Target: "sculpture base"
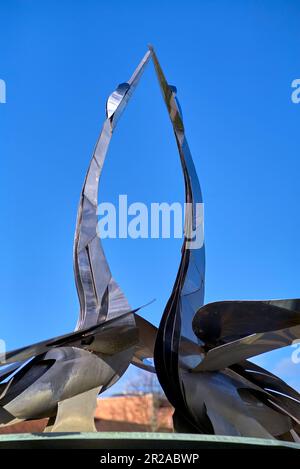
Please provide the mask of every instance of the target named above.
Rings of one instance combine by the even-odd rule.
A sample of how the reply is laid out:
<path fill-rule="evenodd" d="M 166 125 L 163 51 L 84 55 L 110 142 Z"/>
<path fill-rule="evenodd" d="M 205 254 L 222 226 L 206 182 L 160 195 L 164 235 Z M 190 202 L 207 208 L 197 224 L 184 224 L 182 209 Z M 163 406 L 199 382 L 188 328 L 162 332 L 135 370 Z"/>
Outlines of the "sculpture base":
<path fill-rule="evenodd" d="M 281 448 L 294 449 L 300 449 L 300 444 L 273 440 L 238 437 L 207 435 L 152 433 L 98 432 L 100 433 L 49 433 L 27 434 L 18 434 L 0 435 L 0 449 L 77 449 L 122 450 L 149 449 L 153 450 L 164 449 L 188 450 L 215 449 L 238 449 L 242 448 L 271 449 Z"/>

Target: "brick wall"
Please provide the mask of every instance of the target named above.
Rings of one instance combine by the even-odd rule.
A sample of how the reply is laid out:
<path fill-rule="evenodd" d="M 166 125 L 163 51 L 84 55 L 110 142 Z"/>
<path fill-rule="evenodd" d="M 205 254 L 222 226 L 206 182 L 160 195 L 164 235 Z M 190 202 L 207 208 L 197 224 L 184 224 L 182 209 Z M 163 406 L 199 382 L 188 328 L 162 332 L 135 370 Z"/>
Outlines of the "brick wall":
<path fill-rule="evenodd" d="M 167 400 L 150 394 L 128 395 L 121 395 L 103 398 L 99 398 L 95 414 L 95 423 L 98 431 L 149 431 L 172 432 L 172 416 L 173 410 Z M 27 421 L 5 427 L 0 428 L 0 434 L 17 433 L 27 433 L 42 432 L 46 425 L 48 419 L 40 419 L 42 420 Z"/>

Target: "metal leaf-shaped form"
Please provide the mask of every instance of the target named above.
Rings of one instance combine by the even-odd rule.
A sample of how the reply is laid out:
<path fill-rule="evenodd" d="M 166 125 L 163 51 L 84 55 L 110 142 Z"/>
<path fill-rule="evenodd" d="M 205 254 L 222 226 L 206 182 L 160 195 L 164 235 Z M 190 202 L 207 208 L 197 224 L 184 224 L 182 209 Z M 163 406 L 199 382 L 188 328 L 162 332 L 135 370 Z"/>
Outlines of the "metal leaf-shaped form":
<path fill-rule="evenodd" d="M 176 280 L 169 300 L 167 304 L 160 325 L 155 350 L 155 364 L 160 381 L 169 399 L 176 408 L 186 409 L 186 402 L 182 386 L 181 371 L 197 365 L 201 359 L 201 350 L 199 346 L 199 341 L 192 328 L 192 321 L 196 312 L 203 303 L 204 299 L 205 264 L 205 249 L 203 244 L 192 249 L 189 247 L 192 233 L 203 229 L 197 215 L 197 204 L 202 204 L 202 196 L 199 182 L 185 135 L 181 111 L 176 96 L 176 88 L 168 84 L 154 51 L 152 51 L 154 64 L 164 100 L 166 104 L 173 128 L 181 162 L 184 178 L 186 194 L 186 203 L 190 204 L 191 210 L 186 210 L 185 229 L 185 237 L 182 248 L 182 257 Z M 188 342 L 193 345 L 190 349 L 190 353 L 183 352 L 183 344 Z"/>
<path fill-rule="evenodd" d="M 200 185 L 186 140 L 181 110 L 176 97 L 176 88 L 168 84 L 153 50 L 154 65 L 173 128 L 178 148 L 184 176 L 186 202 L 191 204 L 192 210 L 187 211 L 185 222 L 186 226 L 181 261 L 174 286 L 160 323 L 155 349 L 155 364 L 158 376 L 167 396 L 175 408 L 174 421 L 175 429 L 179 431 L 265 437 L 283 437 L 294 441 L 297 437 L 297 426 L 299 422 L 299 394 L 274 375 L 256 367 L 250 370 L 246 358 L 290 344 L 295 339 L 300 338 L 300 300 L 238 301 L 212 303 L 204 306 L 205 253 L 203 244 L 190 244 L 191 234 L 201 228 L 201 220 L 197 215 L 197 205 L 202 203 Z"/>
<path fill-rule="evenodd" d="M 98 192 L 99 182 L 105 159 L 112 135 L 118 119 L 128 103 L 151 56 L 151 52 L 147 52 L 132 76 L 127 83 L 123 83 L 112 93 L 107 102 L 107 117 L 105 121 L 90 164 L 83 187 L 78 210 L 74 244 L 74 270 L 76 283 L 80 304 L 80 314 L 77 329 L 85 328 L 123 314 L 131 310 L 126 298 L 112 276 L 99 238 L 97 234 L 97 222 Z"/>

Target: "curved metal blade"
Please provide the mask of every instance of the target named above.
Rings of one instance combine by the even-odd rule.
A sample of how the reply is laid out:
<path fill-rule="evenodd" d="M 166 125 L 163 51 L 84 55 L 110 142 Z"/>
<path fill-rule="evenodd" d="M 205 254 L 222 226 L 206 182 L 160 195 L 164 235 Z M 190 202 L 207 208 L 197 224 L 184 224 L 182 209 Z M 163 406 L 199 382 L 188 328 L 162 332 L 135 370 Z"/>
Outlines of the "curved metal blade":
<path fill-rule="evenodd" d="M 125 108 L 151 56 L 151 52 L 147 52 L 141 62 L 128 82 L 120 85 L 107 100 L 107 116 L 93 154 L 83 187 L 79 204 L 73 251 L 75 280 L 80 304 L 80 315 L 76 329 L 82 329 L 121 315 L 131 310 L 128 302 L 118 285 L 113 279 L 99 238 L 97 234 L 97 224 L 98 186 L 104 162 L 111 138 L 118 119 Z"/>
<path fill-rule="evenodd" d="M 4 380 L 17 370 L 24 362 L 17 362 L 9 365 L 5 364 L 1 364 L 0 375 L 0 382 Z"/>
<path fill-rule="evenodd" d="M 202 196 L 199 182 L 192 158 L 185 135 L 181 109 L 176 96 L 176 88 L 168 84 L 155 53 L 151 47 L 155 69 L 164 100 L 171 120 L 180 157 L 185 184 L 185 199 L 187 206 L 185 221 L 185 235 L 183 244 L 181 261 L 173 290 L 164 311 L 160 324 L 155 349 L 155 364 L 160 382 L 168 398 L 175 407 L 184 413 L 186 406 L 181 376 L 181 370 L 195 366 L 201 359 L 201 352 L 198 346 L 199 342 L 192 328 L 192 320 L 199 307 L 203 305 L 204 295 L 205 263 L 205 253 L 203 241 L 203 213 Z M 195 345 L 197 347 L 189 347 L 190 353 L 183 352 L 181 344 L 183 340 Z"/>
<path fill-rule="evenodd" d="M 300 420 L 300 394 L 275 375 L 268 371 L 247 360 L 231 366 L 230 369 L 270 394 L 272 397 L 272 402 L 277 405 L 286 413 L 299 422 Z"/>
<path fill-rule="evenodd" d="M 155 372 L 155 368 L 151 362 L 152 358 L 153 360 L 155 343 L 157 335 L 157 328 L 152 324 L 137 314 L 135 314 L 135 322 L 139 332 L 139 341 L 135 349 L 134 356 L 133 354 L 132 364 L 140 368 L 150 372 Z"/>
<path fill-rule="evenodd" d="M 136 327 L 132 327 L 131 323 L 128 324 L 128 320 L 136 310 L 134 310 L 100 324 L 95 325 L 87 328 L 57 337 L 49 339 L 24 347 L 6 353 L 5 365 L 17 362 L 23 362 L 30 358 L 44 353 L 53 348 L 66 346 L 83 348 L 92 351 L 105 354 L 113 354 L 119 352 L 137 344 L 138 340 L 138 332 Z"/>
<path fill-rule="evenodd" d="M 211 349 L 207 353 L 199 365 L 196 366 L 193 370 L 194 372 L 205 371 L 214 371 L 224 369 L 234 364 L 249 358 L 283 347 L 287 346 L 292 344 L 294 340 L 300 339 L 300 325 L 289 328 L 275 331 L 253 334 Z"/>
<path fill-rule="evenodd" d="M 192 324 L 194 332 L 200 340 L 204 342 L 206 348 L 212 348 L 227 343 L 232 342 L 247 336 L 258 333 L 275 331 L 292 327 L 300 324 L 300 317 L 299 300 L 271 300 L 269 301 L 225 301 L 215 302 L 207 304 L 198 310 L 194 317 Z M 295 307 L 299 310 L 290 309 Z"/>
<path fill-rule="evenodd" d="M 269 371 L 263 368 L 248 360 L 246 360 L 231 366 L 230 365 L 230 369 L 244 377 L 251 382 L 269 392 L 277 393 L 291 398 L 296 401 L 300 402 L 300 394 L 294 389 L 277 376 L 273 374 Z"/>

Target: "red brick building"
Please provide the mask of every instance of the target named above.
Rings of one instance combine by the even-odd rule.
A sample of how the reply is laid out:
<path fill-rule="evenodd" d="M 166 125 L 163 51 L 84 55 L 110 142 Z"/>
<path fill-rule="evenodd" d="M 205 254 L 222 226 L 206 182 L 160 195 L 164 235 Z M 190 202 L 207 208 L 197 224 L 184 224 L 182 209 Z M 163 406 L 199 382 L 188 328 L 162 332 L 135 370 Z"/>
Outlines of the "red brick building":
<path fill-rule="evenodd" d="M 124 431 L 128 432 L 133 431 L 152 432 L 150 431 L 167 432 L 173 432 L 172 417 L 173 409 L 166 399 L 151 393 L 146 394 L 119 395 L 109 397 L 99 398 L 95 414 L 95 423 L 98 431 Z M 42 432 L 47 423 L 47 419 L 23 422 L 5 427 L 0 429 L 0 434 L 17 433 L 29 433 Z"/>

